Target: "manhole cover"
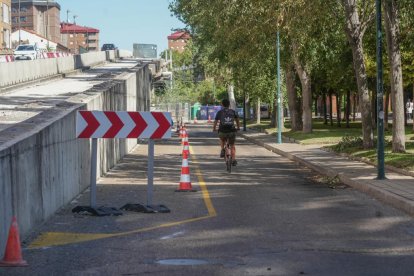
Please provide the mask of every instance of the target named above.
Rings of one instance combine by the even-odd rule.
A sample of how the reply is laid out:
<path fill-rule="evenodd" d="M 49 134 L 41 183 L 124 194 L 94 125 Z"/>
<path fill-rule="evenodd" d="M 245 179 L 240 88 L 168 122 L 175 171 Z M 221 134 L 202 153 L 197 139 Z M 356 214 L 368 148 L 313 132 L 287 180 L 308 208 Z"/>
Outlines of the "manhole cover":
<path fill-rule="evenodd" d="M 166 259 L 164 260 L 160 260 L 155 263 L 157 263 L 163 265 L 184 265 L 182 266 L 189 265 L 203 265 L 208 264 L 208 261 L 204 260 L 196 259 Z"/>

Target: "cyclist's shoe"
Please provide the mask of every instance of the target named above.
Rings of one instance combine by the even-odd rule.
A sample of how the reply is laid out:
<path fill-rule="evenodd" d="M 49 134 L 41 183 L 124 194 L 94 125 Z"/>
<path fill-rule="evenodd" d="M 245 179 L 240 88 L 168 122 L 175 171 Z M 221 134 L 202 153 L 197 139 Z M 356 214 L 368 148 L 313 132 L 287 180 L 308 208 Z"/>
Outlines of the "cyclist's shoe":
<path fill-rule="evenodd" d="M 237 160 L 233 160 L 232 163 L 233 166 L 236 166 L 237 164 Z"/>
<path fill-rule="evenodd" d="M 222 159 L 225 155 L 225 151 L 226 150 L 222 149 L 220 155 L 220 156 Z"/>

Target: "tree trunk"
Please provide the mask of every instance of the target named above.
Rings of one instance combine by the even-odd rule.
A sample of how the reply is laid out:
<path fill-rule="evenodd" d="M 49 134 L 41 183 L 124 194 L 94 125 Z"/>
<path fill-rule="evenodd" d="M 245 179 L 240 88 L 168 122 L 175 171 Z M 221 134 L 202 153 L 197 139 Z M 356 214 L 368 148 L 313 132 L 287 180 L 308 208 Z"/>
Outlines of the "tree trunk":
<path fill-rule="evenodd" d="M 389 129 L 389 119 L 388 121 L 389 113 L 389 106 L 390 94 L 387 88 L 387 91 L 385 93 L 385 112 L 384 125 L 384 129 L 387 130 Z"/>
<path fill-rule="evenodd" d="M 326 97 L 326 93 L 324 92 L 322 96 L 323 98 L 322 97 L 323 105 L 323 110 L 324 120 L 324 124 L 326 125 L 328 124 L 327 117 L 327 106 Z"/>
<path fill-rule="evenodd" d="M 302 129 L 301 115 L 297 107 L 298 105 L 298 101 L 296 92 L 295 87 L 295 77 L 294 73 L 293 68 L 292 66 L 287 66 L 286 71 L 286 85 L 288 100 L 288 106 L 290 115 L 291 127 L 292 131 L 298 131 Z"/>
<path fill-rule="evenodd" d="M 318 115 L 318 98 L 315 98 L 314 101 L 315 116 L 316 118 Z"/>
<path fill-rule="evenodd" d="M 256 118 L 257 122 L 255 123 L 260 124 L 261 122 L 261 114 L 260 107 L 261 105 L 260 98 L 257 99 L 256 114 Z"/>
<path fill-rule="evenodd" d="M 341 97 L 338 92 L 336 96 L 337 108 L 337 126 L 340 127 L 341 127 Z"/>
<path fill-rule="evenodd" d="M 353 61 L 354 69 L 357 81 L 358 92 L 360 101 L 359 103 L 361 112 L 363 143 L 364 148 L 373 148 L 374 145 L 373 140 L 373 131 L 371 119 L 372 118 L 369 93 L 368 88 L 367 81 L 366 68 L 364 62 L 364 56 L 362 39 L 365 31 L 361 26 L 358 13 L 356 2 L 355 0 L 342 0 L 345 9 L 346 27 L 346 34 L 352 50 L 353 56 Z M 361 22 L 364 23 L 368 22 Z"/>
<path fill-rule="evenodd" d="M 353 112 L 352 110 L 353 116 L 353 121 L 354 123 L 356 119 L 357 105 L 357 96 L 354 92 L 352 96 L 353 102 Z"/>
<path fill-rule="evenodd" d="M 392 149 L 393 152 L 405 152 L 405 137 L 404 114 L 404 107 L 403 84 L 402 76 L 401 57 L 399 42 L 400 37 L 399 28 L 399 13 L 396 0 L 388 0 L 384 1 L 385 23 L 385 28 L 386 34 L 388 55 L 390 62 L 390 72 L 391 94 L 393 101 L 394 108 L 393 108 Z"/>
<path fill-rule="evenodd" d="M 248 94 L 246 94 L 246 111 L 245 109 L 246 115 L 246 121 L 247 121 L 251 118 L 250 105 L 250 98 Z"/>
<path fill-rule="evenodd" d="M 371 109 L 373 114 L 372 115 L 372 124 L 374 129 L 376 129 L 377 123 L 377 91 L 375 90 L 376 91 L 372 93 L 371 98 Z"/>
<path fill-rule="evenodd" d="M 330 125 L 333 126 L 333 114 L 332 99 L 332 93 L 333 92 L 329 91 L 329 112 Z"/>
<path fill-rule="evenodd" d="M 305 70 L 300 62 L 296 56 L 295 65 L 295 67 L 302 85 L 302 103 L 303 121 L 303 125 L 302 132 L 305 133 L 311 133 L 312 131 L 312 113 L 311 109 L 312 101 L 311 84 L 310 77 L 309 73 Z"/>
<path fill-rule="evenodd" d="M 350 119 L 351 103 L 351 92 L 352 91 L 348 90 L 346 96 L 346 128 L 350 128 Z"/>
<path fill-rule="evenodd" d="M 234 94 L 234 87 L 233 85 L 229 85 L 228 88 L 228 98 L 230 102 L 230 108 L 234 110 L 236 110 L 236 105 L 237 107 Z"/>

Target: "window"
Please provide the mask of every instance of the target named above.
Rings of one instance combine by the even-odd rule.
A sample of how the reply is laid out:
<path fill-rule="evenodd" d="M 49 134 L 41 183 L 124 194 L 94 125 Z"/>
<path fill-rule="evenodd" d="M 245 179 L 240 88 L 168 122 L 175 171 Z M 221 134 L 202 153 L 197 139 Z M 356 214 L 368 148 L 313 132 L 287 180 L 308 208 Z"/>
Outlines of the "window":
<path fill-rule="evenodd" d="M 73 34 L 70 34 L 69 37 L 72 38 L 73 38 Z"/>
<path fill-rule="evenodd" d="M 34 46 L 30 45 L 21 45 L 15 50 L 22 51 L 33 51 L 35 50 Z"/>
<path fill-rule="evenodd" d="M 6 23 L 10 23 L 9 12 L 10 14 L 10 7 L 8 5 L 4 4 L 3 3 L 2 15 L 3 19 L 2 21 Z"/>
<path fill-rule="evenodd" d="M 21 16 L 20 18 L 20 22 L 27 22 L 27 17 L 25 16 Z"/>
<path fill-rule="evenodd" d="M 24 6 L 20 8 L 20 12 L 27 12 L 28 11 L 27 7 L 24 7 Z"/>
<path fill-rule="evenodd" d="M 18 23 L 18 17 L 12 17 L 12 23 Z"/>

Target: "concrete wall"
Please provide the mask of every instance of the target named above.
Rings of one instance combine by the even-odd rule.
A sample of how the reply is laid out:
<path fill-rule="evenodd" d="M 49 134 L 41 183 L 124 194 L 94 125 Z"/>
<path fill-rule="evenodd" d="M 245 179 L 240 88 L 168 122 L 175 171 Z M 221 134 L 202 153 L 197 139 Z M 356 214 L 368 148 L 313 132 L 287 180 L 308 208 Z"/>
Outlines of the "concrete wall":
<path fill-rule="evenodd" d="M 81 192 L 89 186 L 90 166 L 90 139 L 77 139 L 75 126 L 77 110 L 109 110 L 148 111 L 151 82 L 150 69 L 146 66 L 132 69 L 116 78 L 68 99 L 65 103 L 54 109 L 46 111 L 26 121 L 0 132 L 0 252 L 4 252 L 12 215 L 17 217 L 21 236 L 26 236 L 33 227 L 43 222 L 59 208 L 68 203 Z M 136 139 L 99 139 L 98 152 L 98 176 L 104 174 L 138 143 Z"/>
<path fill-rule="evenodd" d="M 0 88 L 18 84 L 23 82 L 30 81 L 73 71 L 84 67 L 93 66 L 118 58 L 127 57 L 128 55 L 128 51 L 120 50 L 106 51 L 91 52 L 83 54 L 59 58 L 41 59 L 30 61 L 20 61 L 5 63 L 0 63 Z"/>

